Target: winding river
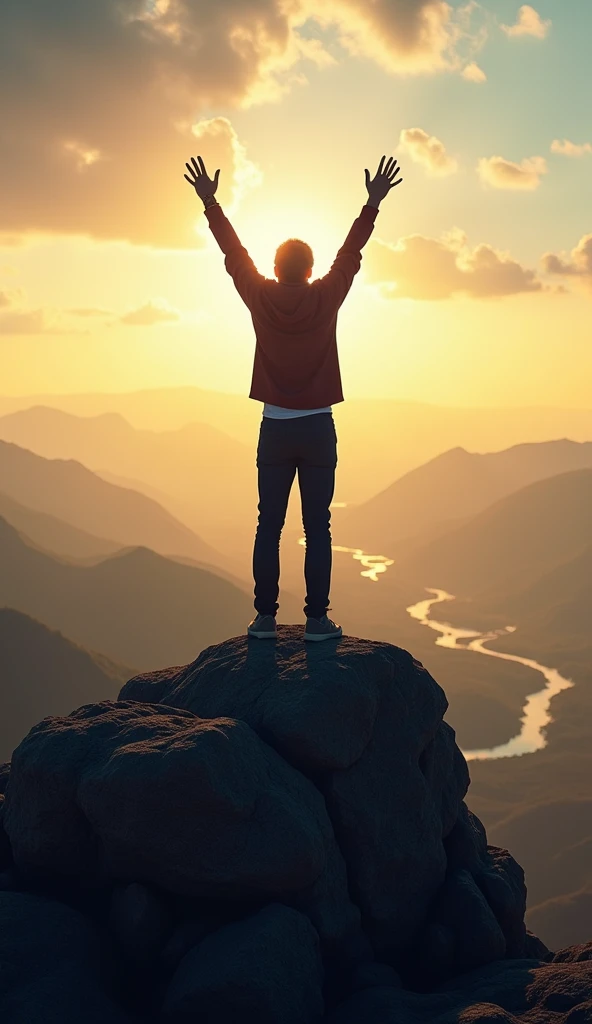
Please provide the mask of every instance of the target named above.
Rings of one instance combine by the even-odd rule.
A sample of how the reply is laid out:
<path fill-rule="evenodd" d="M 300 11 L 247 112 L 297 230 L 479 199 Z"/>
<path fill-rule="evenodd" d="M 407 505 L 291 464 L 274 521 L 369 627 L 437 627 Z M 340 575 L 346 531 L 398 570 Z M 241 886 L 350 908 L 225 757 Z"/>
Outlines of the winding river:
<path fill-rule="evenodd" d="M 462 751 L 467 760 L 486 759 L 495 759 L 518 756 L 543 749 L 547 743 L 543 730 L 551 722 L 550 705 L 553 698 L 560 692 L 574 686 L 573 681 L 562 676 L 556 669 L 545 666 L 532 659 L 488 649 L 486 643 L 517 630 L 514 625 L 484 633 L 467 628 L 458 628 L 431 618 L 430 614 L 433 605 L 455 600 L 454 596 L 441 589 L 425 587 L 426 592 L 434 596 L 405 608 L 409 615 L 418 622 L 440 634 L 435 641 L 436 645 L 456 650 L 475 651 L 483 655 L 517 662 L 533 669 L 543 677 L 544 683 L 541 689 L 527 695 L 520 721 L 520 731 L 507 742 L 493 748 Z M 363 566 L 361 576 L 375 582 L 394 564 L 394 560 L 382 555 L 371 555 L 360 549 L 333 545 L 333 551 L 350 555 Z M 304 537 L 298 543 L 305 544 Z"/>
<path fill-rule="evenodd" d="M 564 677 L 555 669 L 544 666 L 532 659 L 488 649 L 485 644 L 489 641 L 515 631 L 516 626 L 509 626 L 486 633 L 468 629 L 455 627 L 437 621 L 429 617 L 432 605 L 453 600 L 454 596 L 435 588 L 424 588 L 434 596 L 410 606 L 406 610 L 411 617 L 441 634 L 435 641 L 436 645 L 451 649 L 476 651 L 484 655 L 517 662 L 533 669 L 541 674 L 546 682 L 543 688 L 527 695 L 521 718 L 521 727 L 519 732 L 507 742 L 492 748 L 463 751 L 466 760 L 483 759 L 494 759 L 517 756 L 543 749 L 547 745 L 543 730 L 551 721 L 550 702 L 558 693 L 573 686 L 573 681 Z M 468 644 L 460 644 L 459 640 L 471 638 Z"/>

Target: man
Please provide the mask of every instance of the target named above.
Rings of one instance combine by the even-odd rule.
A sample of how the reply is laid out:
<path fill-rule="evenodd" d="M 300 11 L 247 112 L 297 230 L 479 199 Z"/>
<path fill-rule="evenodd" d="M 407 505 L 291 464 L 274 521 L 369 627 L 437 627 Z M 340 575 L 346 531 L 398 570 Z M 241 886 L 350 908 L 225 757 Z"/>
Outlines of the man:
<path fill-rule="evenodd" d="M 370 237 L 381 200 L 402 180 L 395 159 L 382 157 L 374 180 L 365 169 L 368 198 L 326 276 L 309 282 L 314 261 L 311 247 L 297 239 L 289 239 L 277 248 L 274 270 L 277 280 L 262 277 L 215 198 L 220 171 L 210 180 L 200 155 L 186 164 L 189 174 L 184 176 L 202 200 L 211 231 L 225 256 L 225 267 L 251 314 L 256 337 L 253 373 L 249 397 L 264 403 L 257 452 L 259 512 L 253 555 L 255 617 L 246 628 L 250 637 L 275 638 L 279 588 L 279 546 L 293 480 L 297 469 L 306 542 L 304 570 L 307 592 L 303 611 L 307 619 L 303 639 L 315 642 L 342 635 L 341 627 L 327 616 L 332 562 L 330 522 L 337 458 L 337 439 L 331 406 L 343 400 L 336 340 L 336 317 L 361 265 L 361 250 Z"/>

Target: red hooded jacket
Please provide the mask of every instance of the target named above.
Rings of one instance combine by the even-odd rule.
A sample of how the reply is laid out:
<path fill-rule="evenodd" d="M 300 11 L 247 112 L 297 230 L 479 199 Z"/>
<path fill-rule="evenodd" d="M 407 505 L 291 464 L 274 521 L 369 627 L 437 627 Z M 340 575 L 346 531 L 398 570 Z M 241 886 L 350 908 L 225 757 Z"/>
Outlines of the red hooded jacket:
<path fill-rule="evenodd" d="M 299 409 L 321 408 L 343 401 L 336 337 L 337 314 L 361 265 L 361 250 L 372 233 L 378 209 L 366 204 L 353 224 L 329 271 L 324 277 L 302 284 L 284 284 L 259 274 L 251 258 L 219 205 L 214 205 L 205 211 L 212 232 L 225 256 L 225 266 L 251 314 L 256 336 L 256 341 L 250 398 L 286 408 Z"/>

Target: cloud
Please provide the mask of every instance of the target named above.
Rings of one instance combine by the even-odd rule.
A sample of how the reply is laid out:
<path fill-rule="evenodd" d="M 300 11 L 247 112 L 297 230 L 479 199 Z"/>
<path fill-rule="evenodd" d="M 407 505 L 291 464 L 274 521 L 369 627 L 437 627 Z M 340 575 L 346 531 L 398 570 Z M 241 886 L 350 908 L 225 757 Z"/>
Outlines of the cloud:
<path fill-rule="evenodd" d="M 25 290 L 21 287 L 14 289 L 7 290 L 9 289 L 0 290 L 0 308 L 14 307 L 23 301 L 25 297 Z"/>
<path fill-rule="evenodd" d="M 583 236 L 576 247 L 567 255 L 563 253 L 559 255 L 549 252 L 544 254 L 542 258 L 543 269 L 550 274 L 583 278 L 592 285 L 592 233 Z"/>
<path fill-rule="evenodd" d="M 85 334 L 89 331 L 77 329 L 71 326 L 71 322 L 68 318 L 69 314 L 84 315 L 96 312 L 89 310 L 59 310 L 54 308 L 44 309 L 29 309 L 24 305 L 26 294 L 24 288 L 20 287 L 12 290 L 0 290 L 0 335 L 73 334 Z"/>
<path fill-rule="evenodd" d="M 0 335 L 31 335 L 46 334 L 55 335 L 78 334 L 85 334 L 89 332 L 70 327 L 64 322 L 62 314 L 57 310 L 39 308 L 34 310 L 20 309 L 12 309 L 7 313 L 0 314 Z"/>
<path fill-rule="evenodd" d="M 130 311 L 119 318 L 119 322 L 126 325 L 135 326 L 151 326 L 160 323 L 180 320 L 180 314 L 175 310 L 163 304 L 150 301 L 140 308 Z"/>
<path fill-rule="evenodd" d="M 563 141 L 555 139 L 551 145 L 551 152 L 571 157 L 578 157 L 592 152 L 592 144 L 589 143 L 577 144 L 565 139 Z"/>
<path fill-rule="evenodd" d="M 500 156 L 479 159 L 477 170 L 482 183 L 498 189 L 525 190 L 533 191 L 540 186 L 542 176 L 548 170 L 545 158 L 538 156 L 523 159 L 520 164 L 509 161 Z"/>
<path fill-rule="evenodd" d="M 395 75 L 461 70 L 484 41 L 483 29 L 474 24 L 483 12 L 473 0 L 458 7 L 439 0 L 241 0 L 87 0 L 83 3 L 65 0 L 20 0 L 3 6 L 0 40 L 0 243 L 17 245 L 26 234 L 68 234 L 168 248 L 191 248 L 202 244 L 194 228 L 202 212 L 183 177 L 184 165 L 196 146 L 194 127 L 218 109 L 245 109 L 259 103 L 277 103 L 288 91 L 306 84 L 306 70 L 312 65 L 323 69 L 353 54 L 373 61 Z M 229 120 L 225 138 L 210 134 L 199 139 L 204 149 L 221 149 L 217 164 L 222 169 L 220 199 L 227 204 L 246 184 Z M 336 58 L 326 47 L 323 26 L 329 26 L 344 52 Z"/>
<path fill-rule="evenodd" d="M 224 161 L 228 161 L 229 151 L 233 167 L 233 173 L 230 186 L 231 200 L 227 208 L 229 215 L 238 208 L 242 199 L 249 190 L 260 186 L 263 181 L 263 175 L 259 167 L 247 157 L 246 147 L 240 142 L 237 134 L 229 120 L 223 116 L 204 120 L 190 127 L 195 140 L 192 144 L 194 151 L 199 151 L 204 158 L 210 177 L 212 177 L 216 169 Z"/>
<path fill-rule="evenodd" d="M 524 268 L 507 254 L 482 243 L 471 250 L 463 232 L 456 229 L 439 239 L 435 239 L 416 234 L 402 238 L 395 246 L 373 239 L 367 248 L 364 260 L 365 277 L 368 282 L 381 285 L 381 293 L 388 298 L 410 298 L 418 300 L 444 300 L 459 294 L 474 298 L 492 298 L 527 292 L 539 292 L 543 288 L 534 271 Z"/>
<path fill-rule="evenodd" d="M 430 174 L 436 176 L 443 176 L 455 173 L 458 168 L 458 162 L 447 154 L 444 144 L 434 136 L 429 136 L 421 127 L 401 130 L 399 141 L 399 147 L 410 156 L 413 161 L 426 167 Z"/>
<path fill-rule="evenodd" d="M 475 83 L 481 83 L 486 81 L 487 77 L 485 73 L 475 62 L 471 62 L 461 72 L 463 78 L 464 78 L 468 81 Z"/>
<path fill-rule="evenodd" d="M 520 8 L 517 21 L 514 25 L 510 26 L 502 24 L 500 28 L 511 38 L 519 37 L 527 35 L 542 39 L 546 37 L 552 24 L 551 20 L 542 20 L 538 12 L 531 5 L 524 5 Z"/>
<path fill-rule="evenodd" d="M 480 6 L 472 0 L 456 9 L 442 0 L 373 0 L 372 4 L 364 0 L 304 0 L 310 16 L 323 28 L 336 27 L 339 41 L 350 55 L 371 59 L 389 73 L 402 74 L 431 73 L 442 70 L 460 69 L 462 61 L 460 52 L 463 47 L 475 51 L 483 45 L 484 39 L 482 28 L 473 26 L 473 17 L 481 14 Z"/>

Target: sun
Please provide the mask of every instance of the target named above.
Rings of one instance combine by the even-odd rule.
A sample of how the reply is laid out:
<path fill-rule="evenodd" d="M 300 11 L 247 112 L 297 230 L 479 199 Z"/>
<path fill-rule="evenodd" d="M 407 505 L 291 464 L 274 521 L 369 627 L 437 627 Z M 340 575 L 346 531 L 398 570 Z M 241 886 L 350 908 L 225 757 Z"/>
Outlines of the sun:
<path fill-rule="evenodd" d="M 310 245 L 314 255 L 313 280 L 327 272 L 346 236 L 349 226 L 340 229 L 330 222 L 323 210 L 297 204 L 292 199 L 284 206 L 279 205 L 271 207 L 263 199 L 260 214 L 250 212 L 244 216 L 237 213 L 231 220 L 242 243 L 248 251 L 259 272 L 268 278 L 274 278 L 274 260 L 277 247 L 288 238 L 298 238 Z"/>

